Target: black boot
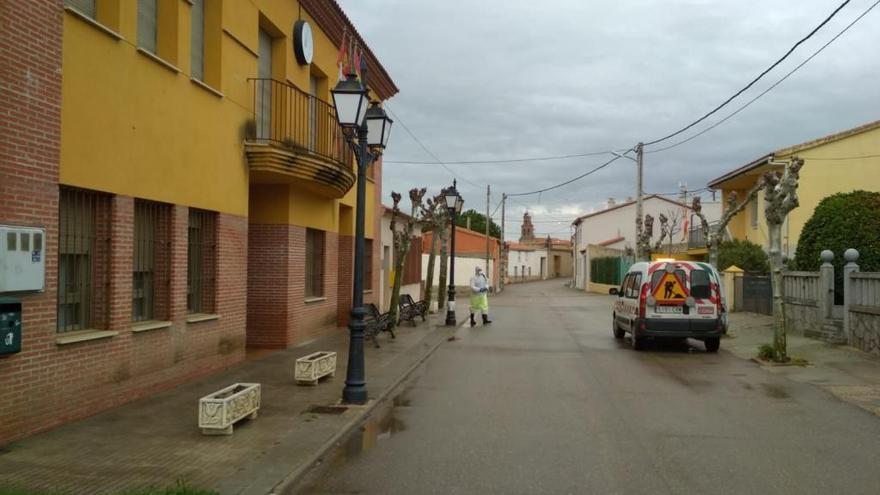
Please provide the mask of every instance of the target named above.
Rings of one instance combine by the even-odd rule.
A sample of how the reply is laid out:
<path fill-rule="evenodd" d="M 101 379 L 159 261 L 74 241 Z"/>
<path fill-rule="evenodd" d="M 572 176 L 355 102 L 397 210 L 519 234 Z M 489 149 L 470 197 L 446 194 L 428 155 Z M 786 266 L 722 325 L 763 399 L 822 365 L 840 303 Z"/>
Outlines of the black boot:
<path fill-rule="evenodd" d="M 472 312 L 470 315 L 470 326 L 472 327 L 476 326 L 475 316 Z"/>
<path fill-rule="evenodd" d="M 483 314 L 482 317 L 482 321 L 483 325 L 491 324 L 492 323 L 489 319 L 487 314 Z"/>

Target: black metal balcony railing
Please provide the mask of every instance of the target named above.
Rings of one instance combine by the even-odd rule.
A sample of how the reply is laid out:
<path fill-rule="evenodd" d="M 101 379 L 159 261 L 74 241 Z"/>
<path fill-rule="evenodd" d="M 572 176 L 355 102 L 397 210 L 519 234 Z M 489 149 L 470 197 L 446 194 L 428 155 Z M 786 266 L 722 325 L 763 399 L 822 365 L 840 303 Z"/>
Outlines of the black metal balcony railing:
<path fill-rule="evenodd" d="M 698 223 L 689 229 L 688 236 L 688 249 L 698 249 L 707 247 L 707 240 L 704 234 L 702 226 Z M 717 232 L 719 228 L 720 222 L 717 221 L 709 223 L 709 229 L 713 232 Z"/>
<path fill-rule="evenodd" d="M 343 132 L 335 116 L 335 110 L 332 105 L 285 82 L 263 78 L 248 79 L 252 82 L 254 98 L 254 140 L 275 143 L 297 151 L 307 151 L 332 160 L 347 167 L 351 167 L 353 155 L 344 138 Z"/>

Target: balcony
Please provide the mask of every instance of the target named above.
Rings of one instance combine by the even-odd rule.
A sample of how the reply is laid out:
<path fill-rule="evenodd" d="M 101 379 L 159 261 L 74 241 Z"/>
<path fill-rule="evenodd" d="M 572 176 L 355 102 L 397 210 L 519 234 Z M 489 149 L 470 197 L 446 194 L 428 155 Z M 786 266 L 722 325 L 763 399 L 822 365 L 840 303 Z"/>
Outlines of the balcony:
<path fill-rule="evenodd" d="M 356 179 L 353 164 L 353 154 L 344 137 L 342 128 L 338 125 L 332 105 L 309 94 L 290 84 L 270 79 L 250 79 L 254 97 L 253 125 L 250 129 L 245 148 L 252 183 L 293 184 L 329 198 L 341 198 L 351 189 Z"/>
<path fill-rule="evenodd" d="M 701 226 L 696 225 L 690 229 L 688 233 L 688 250 L 692 250 L 707 249 L 706 235 L 705 237 Z M 720 225 L 719 221 L 709 223 L 709 229 L 713 232 L 717 232 Z"/>

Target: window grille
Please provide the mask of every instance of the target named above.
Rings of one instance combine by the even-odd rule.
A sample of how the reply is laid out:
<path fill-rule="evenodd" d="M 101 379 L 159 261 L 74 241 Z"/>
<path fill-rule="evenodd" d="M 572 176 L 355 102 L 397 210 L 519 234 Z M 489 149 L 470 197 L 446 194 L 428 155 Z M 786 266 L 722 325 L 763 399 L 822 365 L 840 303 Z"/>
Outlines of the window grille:
<path fill-rule="evenodd" d="M 170 318 L 168 295 L 170 260 L 170 228 L 169 224 L 171 209 L 170 205 L 142 200 L 135 200 L 132 293 L 132 320 L 138 321 Z"/>
<path fill-rule="evenodd" d="M 158 13 L 157 0 L 138 0 L 138 12 L 137 21 L 138 19 L 137 34 L 138 46 L 154 54 L 157 52 L 157 37 Z"/>
<path fill-rule="evenodd" d="M 59 202 L 59 231 L 57 331 L 61 333 L 77 330 L 105 327 L 107 323 L 109 274 L 109 243 L 111 196 L 86 190 L 63 187 L 60 191 Z"/>
<path fill-rule="evenodd" d="M 202 81 L 204 81 L 204 0 L 193 0 L 191 11 L 191 76 L 196 79 Z"/>
<path fill-rule="evenodd" d="M 92 19 L 96 19 L 97 12 L 96 5 L 96 0 L 65 0 L 65 6 L 70 7 L 74 9 L 80 13 Z"/>
<path fill-rule="evenodd" d="M 322 297 L 324 294 L 324 285 L 323 281 L 324 269 L 325 232 L 313 229 L 306 229 L 306 246 L 305 293 L 306 297 Z"/>
<path fill-rule="evenodd" d="M 216 266 L 217 260 L 216 247 L 217 231 L 217 213 L 190 208 L 189 213 L 188 241 L 187 309 L 189 313 L 211 313 L 215 311 Z"/>

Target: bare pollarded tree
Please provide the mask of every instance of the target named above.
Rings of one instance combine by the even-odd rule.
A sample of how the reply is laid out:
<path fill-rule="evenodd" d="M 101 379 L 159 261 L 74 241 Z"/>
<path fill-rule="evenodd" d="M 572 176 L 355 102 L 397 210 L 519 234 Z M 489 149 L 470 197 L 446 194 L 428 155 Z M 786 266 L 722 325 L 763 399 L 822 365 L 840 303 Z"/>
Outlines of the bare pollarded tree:
<path fill-rule="evenodd" d="M 715 229 L 710 228 L 710 225 L 702 211 L 701 200 L 699 196 L 694 197 L 691 208 L 693 212 L 700 220 L 702 232 L 707 249 L 710 264 L 718 268 L 718 259 L 719 247 L 724 238 L 724 233 L 729 222 L 751 202 L 765 186 L 765 180 L 762 178 L 748 191 L 744 199 L 738 203 L 738 194 L 734 191 L 728 194 L 726 207 Z"/>
<path fill-rule="evenodd" d="M 411 202 L 411 212 L 408 218 L 403 219 L 403 228 L 398 229 L 397 224 L 400 213 L 399 204 L 403 196 L 396 192 L 392 192 L 393 207 L 390 228 L 393 235 L 393 248 L 396 256 L 394 278 L 389 310 L 392 316 L 391 321 L 396 325 L 399 312 L 399 302 L 401 285 L 405 267 L 405 260 L 411 246 L 415 228 L 420 221 L 418 216 L 422 207 L 422 199 L 425 193 L 425 188 L 419 189 L 415 188 L 408 191 Z"/>
<path fill-rule="evenodd" d="M 782 226 L 786 218 L 791 211 L 799 206 L 797 191 L 799 178 L 799 171 L 803 165 L 803 160 L 794 156 L 782 171 L 766 172 L 763 177 L 766 187 L 764 192 L 765 208 L 765 216 L 768 228 L 769 248 L 769 256 L 773 297 L 774 335 L 773 343 L 775 360 L 781 362 L 787 361 L 787 346 L 785 330 L 785 320 L 783 302 L 783 263 L 781 242 L 782 234 Z"/>
<path fill-rule="evenodd" d="M 428 231 L 432 232 L 430 249 L 427 267 L 425 294 L 426 307 L 430 308 L 433 297 L 433 284 L 436 260 L 438 247 L 445 234 L 449 220 L 448 214 L 446 208 L 442 205 L 443 197 L 438 195 L 433 198 L 428 198 L 425 205 L 422 208 L 422 214 L 423 232 Z M 442 284 L 438 288 L 438 296 L 443 293 Z"/>

